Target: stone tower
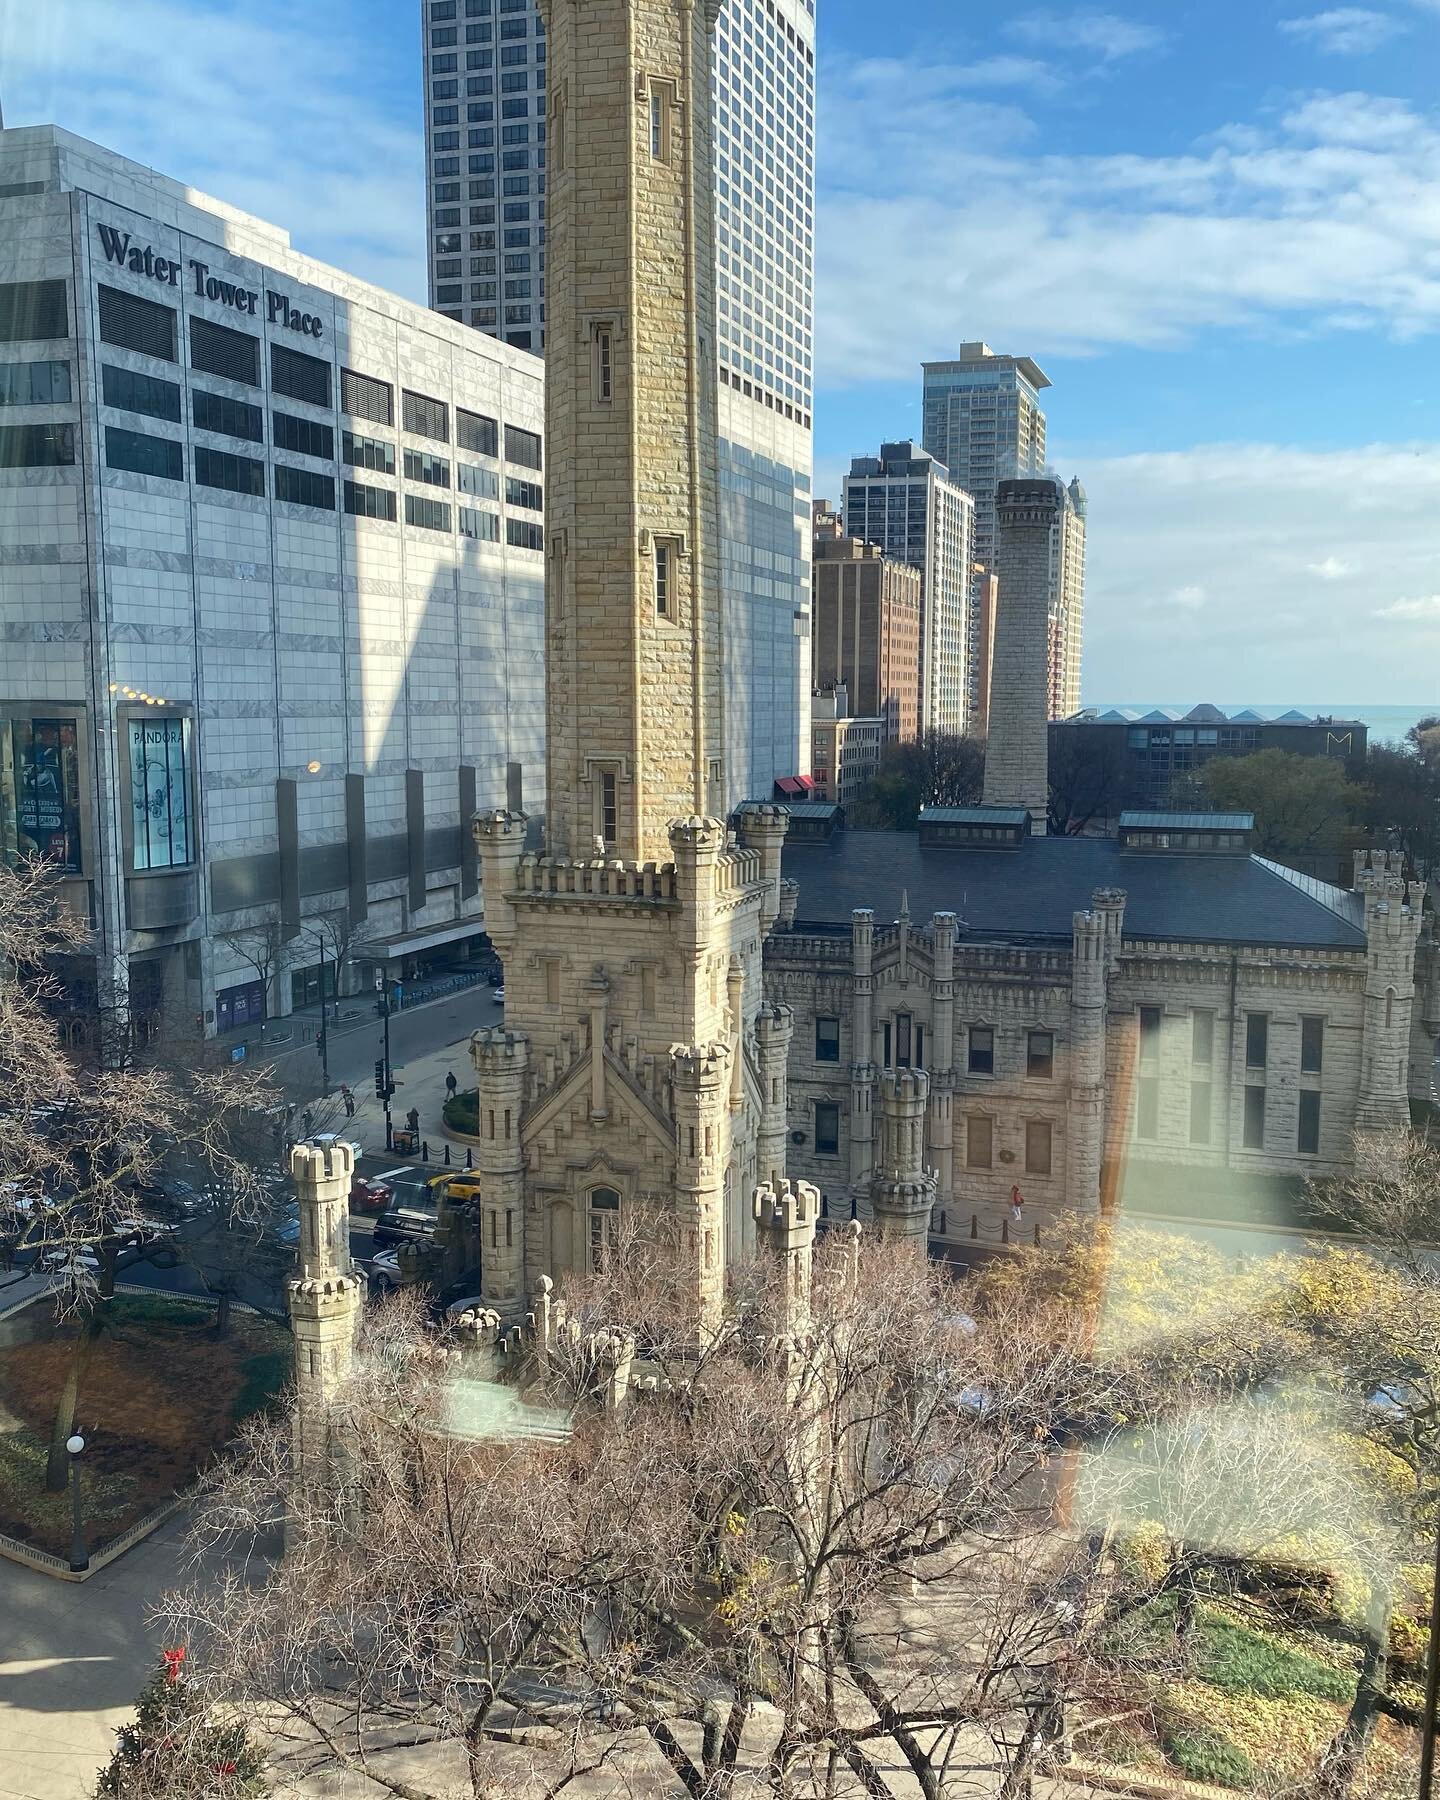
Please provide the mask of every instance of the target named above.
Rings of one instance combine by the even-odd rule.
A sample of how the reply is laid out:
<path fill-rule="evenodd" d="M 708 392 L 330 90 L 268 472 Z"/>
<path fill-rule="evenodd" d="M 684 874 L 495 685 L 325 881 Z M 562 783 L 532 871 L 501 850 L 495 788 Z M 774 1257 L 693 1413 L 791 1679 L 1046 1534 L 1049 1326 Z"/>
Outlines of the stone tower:
<path fill-rule="evenodd" d="M 720 0 L 541 0 L 548 40 L 547 489 L 547 816 L 544 854 L 528 850 L 525 818 L 502 810 L 476 819 L 487 929 L 506 966 L 508 1044 L 482 1032 L 473 1042 L 482 1135 L 479 1263 L 487 1305 L 513 1314 L 544 1271 L 565 1277 L 602 1259 L 627 1210 L 668 1217 L 688 1259 L 702 1307 L 718 1303 L 726 1266 L 754 1243 L 751 1204 L 762 1145 L 770 1175 L 785 1114 L 784 1024 L 763 1009 L 761 945 L 781 910 L 780 857 L 788 818 L 773 805 L 744 806 L 731 824 L 711 816 L 724 790 L 720 589 L 718 581 L 710 107 L 711 38 Z"/>
<path fill-rule="evenodd" d="M 1405 1130 L 1409 1125 L 1409 1064 L 1417 946 L 1421 929 L 1426 884 L 1404 881 L 1402 856 L 1395 852 L 1355 852 L 1354 887 L 1363 897 L 1368 951 L 1365 990 L 1361 1078 L 1357 1125 L 1362 1131 Z"/>
<path fill-rule="evenodd" d="M 288 1300 L 294 1344 L 298 1432 L 297 1469 L 301 1479 L 325 1480 L 330 1465 L 330 1444 L 326 1419 L 328 1407 L 344 1382 L 351 1365 L 357 1323 L 363 1303 L 362 1280 L 353 1270 L 349 1244 L 349 1196 L 354 1170 L 353 1152 L 347 1143 L 331 1140 L 324 1143 L 300 1143 L 291 1150 L 290 1171 L 297 1195 L 300 1228 L 298 1273 L 288 1281 Z"/>
<path fill-rule="evenodd" d="M 1053 477 L 1001 481 L 996 502 L 998 605 L 994 634 L 989 721 L 983 796 L 986 806 L 1024 807 L 1030 812 L 1034 834 L 1045 834 L 1048 805 L 1048 732 L 1052 561 L 1054 545 L 1068 502 L 1064 488 Z"/>
<path fill-rule="evenodd" d="M 596 840 L 627 860 L 666 859 L 670 821 L 714 812 L 724 791 L 715 397 L 710 40 L 720 0 L 541 0 L 548 44 L 547 317 L 547 838 L 553 855 L 588 854 Z"/>
<path fill-rule="evenodd" d="M 922 1255 L 925 1251 L 937 1185 L 936 1173 L 925 1166 L 926 1118 L 930 1076 L 923 1070 L 902 1068 L 884 1072 L 879 1079 L 880 1156 L 871 1190 L 871 1205 L 877 1230 L 884 1237 L 897 1237 L 913 1244 Z"/>

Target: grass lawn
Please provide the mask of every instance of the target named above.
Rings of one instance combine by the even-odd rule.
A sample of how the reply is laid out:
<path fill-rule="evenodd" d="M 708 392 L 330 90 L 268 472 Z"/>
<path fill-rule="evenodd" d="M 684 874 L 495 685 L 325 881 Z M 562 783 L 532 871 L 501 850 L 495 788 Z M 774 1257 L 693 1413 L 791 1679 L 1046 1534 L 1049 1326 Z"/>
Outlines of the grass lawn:
<path fill-rule="evenodd" d="M 1173 1644 L 1174 1605 L 1162 1601 L 1139 1619 L 1112 1661 L 1138 1703 L 1125 1723 L 1078 1739 L 1085 1753 L 1129 1767 L 1178 1775 L 1245 1793 L 1263 1789 L 1275 1772 L 1295 1777 L 1309 1769 L 1344 1721 L 1354 1686 L 1358 1654 L 1353 1647 L 1312 1631 L 1263 1620 L 1243 1621 L 1216 1604 L 1201 1604 L 1188 1674 L 1177 1668 Z M 1416 1736 L 1384 1721 L 1378 1731 L 1357 1795 L 1391 1790 L 1385 1785 L 1417 1750 Z"/>
<path fill-rule="evenodd" d="M 92 1545 L 113 1538 L 184 1485 L 230 1439 L 237 1424 L 279 1392 L 291 1374 L 290 1340 L 284 1329 L 249 1314 L 235 1311 L 227 1339 L 213 1338 L 211 1310 L 158 1296 L 119 1294 L 111 1304 L 108 1325 L 90 1352 L 80 1388 L 75 1427 L 88 1442 L 83 1458 L 85 1505 Z M 71 1541 L 69 1496 L 44 1494 L 44 1471 L 55 1407 L 74 1352 L 75 1331 L 67 1325 L 50 1336 L 0 1349 L 0 1532 L 61 1555 Z"/>

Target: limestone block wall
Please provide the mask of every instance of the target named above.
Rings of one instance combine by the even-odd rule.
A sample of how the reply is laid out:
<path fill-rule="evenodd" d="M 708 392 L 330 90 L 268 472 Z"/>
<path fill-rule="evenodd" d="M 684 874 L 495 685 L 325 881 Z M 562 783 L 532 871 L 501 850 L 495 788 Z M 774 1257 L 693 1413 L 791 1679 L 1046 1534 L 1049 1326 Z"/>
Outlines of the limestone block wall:
<path fill-rule="evenodd" d="M 1112 1117 L 1111 1142 L 1133 1159 L 1280 1174 L 1333 1172 L 1348 1162 L 1358 1103 L 1363 1025 L 1363 957 L 1356 953 L 1295 951 L 1277 955 L 1254 951 L 1156 945 L 1127 947 L 1111 986 L 1107 1060 Z M 1314 1155 L 1299 1151 L 1299 1094 L 1306 1089 L 1320 1093 L 1319 1150 Z M 1301 1068 L 1302 1017 L 1324 1020 L 1320 1071 L 1306 1074 Z M 1245 1088 L 1265 1089 L 1263 1145 L 1251 1149 L 1245 1142 Z M 1247 1017 L 1252 1014 L 1266 1018 L 1264 1065 L 1247 1066 Z M 1192 1136 L 1192 1089 L 1210 1087 L 1209 1142 Z M 1158 1008 L 1161 1016 L 1155 1056 L 1141 1060 L 1140 1007 Z M 1211 1053 L 1208 1062 L 1196 1056 L 1196 1013 L 1210 1016 Z M 1139 1083 L 1154 1081 L 1154 1115 L 1141 1119 Z"/>
<path fill-rule="evenodd" d="M 1357 1122 L 1364 1010 L 1364 957 L 1354 952 L 1234 950 L 1195 945 L 1130 943 L 1108 982 L 1104 1053 L 1104 1134 L 1107 1153 L 1134 1170 L 1152 1164 L 1203 1172 L 1322 1176 L 1346 1167 Z M 1066 1185 L 1072 1134 L 1099 1130 L 1093 1111 L 1072 1096 L 1072 1025 L 1072 961 L 1063 949 L 968 945 L 961 941 L 954 956 L 952 1075 L 932 1080 L 929 1146 L 934 1160 L 937 1093 L 949 1094 L 951 1182 L 937 1195 L 935 1227 L 944 1211 L 947 1235 L 964 1237 L 972 1214 L 994 1221 L 1016 1182 L 1037 1211 L 1075 1203 Z M 943 1054 L 928 1030 L 935 1011 L 925 933 L 911 936 L 903 982 L 893 928 L 874 930 L 873 1028 L 866 1043 L 855 1041 L 855 953 L 848 935 L 778 933 L 766 947 L 767 990 L 795 1013 L 789 1072 L 789 1169 L 849 1210 L 852 1136 L 858 1124 L 853 1071 L 868 1066 L 867 1093 L 884 1063 L 884 1027 L 903 1012 L 925 1030 L 924 1062 L 933 1071 Z M 1263 1141 L 1253 1149 L 1245 1143 L 1246 1086 L 1265 1088 Z M 1026 1165 L 1028 1122 L 1050 1125 L 1050 1173 Z M 1300 1094 L 1319 1094 L 1319 1147 L 1300 1151 Z M 1029 1032 L 1050 1032 L 1054 1059 L 1048 1077 L 1027 1073 Z M 1302 1018 L 1323 1020 L 1319 1071 L 1302 1070 Z M 839 1136 L 833 1155 L 816 1149 L 816 1107 L 838 1107 Z M 1264 1067 L 1246 1067 L 1247 1023 L 1250 1012 L 1267 1019 Z M 993 1074 L 970 1069 L 970 1028 L 993 1032 Z M 817 1018 L 839 1020 L 838 1059 L 818 1056 Z M 1209 1086 L 1209 1141 L 1192 1138 L 1192 1107 L 1203 1108 L 1193 1089 Z M 1141 1007 L 1158 1012 L 1158 1027 L 1141 1054 Z M 974 1166 L 989 1142 L 989 1167 Z"/>
<path fill-rule="evenodd" d="M 551 568 L 547 602 L 550 848 L 568 854 L 584 854 L 596 833 L 596 782 L 607 773 L 617 779 L 616 851 L 637 860 L 664 856 L 668 822 L 722 804 L 724 747 L 714 384 L 700 347 L 715 345 L 709 39 L 703 11 L 652 0 L 552 0 L 547 9 L 550 132 L 547 273 L 547 420 L 553 471 L 547 514 Z M 663 611 L 656 590 L 656 552 L 668 557 Z"/>

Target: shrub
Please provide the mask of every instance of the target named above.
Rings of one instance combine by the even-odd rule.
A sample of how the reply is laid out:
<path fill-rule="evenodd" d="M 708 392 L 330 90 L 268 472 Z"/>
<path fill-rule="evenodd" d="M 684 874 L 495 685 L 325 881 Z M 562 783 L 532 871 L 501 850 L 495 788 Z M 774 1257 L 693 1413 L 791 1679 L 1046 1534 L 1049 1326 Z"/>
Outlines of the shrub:
<path fill-rule="evenodd" d="M 443 1107 L 443 1119 L 447 1128 L 458 1134 L 477 1136 L 479 1131 L 478 1106 L 478 1090 L 473 1089 L 459 1092 L 445 1101 Z"/>
<path fill-rule="evenodd" d="M 109 1764 L 99 1772 L 96 1794 L 116 1800 L 198 1800 L 199 1796 L 236 1800 L 264 1793 L 263 1758 L 242 1724 L 211 1724 L 199 1702 L 192 1699 L 186 1682 L 162 1664 L 138 1698 L 136 1719 L 118 1730 L 116 1749 Z"/>

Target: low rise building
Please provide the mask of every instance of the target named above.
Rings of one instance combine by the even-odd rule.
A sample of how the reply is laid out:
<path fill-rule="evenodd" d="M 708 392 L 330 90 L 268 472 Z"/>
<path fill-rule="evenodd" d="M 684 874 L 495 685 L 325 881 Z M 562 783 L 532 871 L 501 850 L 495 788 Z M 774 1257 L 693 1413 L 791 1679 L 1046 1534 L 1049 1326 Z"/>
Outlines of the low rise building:
<path fill-rule="evenodd" d="M 887 733 L 887 720 L 877 716 L 858 717 L 851 714 L 846 687 L 843 683 L 812 696 L 812 780 L 814 801 L 848 806 L 860 797 L 878 770 Z"/>
<path fill-rule="evenodd" d="M 1111 819 L 1123 809 L 1165 806 L 1173 796 L 1177 782 L 1196 773 L 1215 758 L 1248 756 L 1267 749 L 1339 760 L 1358 769 L 1367 754 L 1368 730 L 1362 721 L 1290 709 L 1268 716 L 1252 709 L 1226 711 L 1207 703 L 1187 709 L 1170 707 L 1090 708 L 1050 722 L 1049 741 L 1052 763 L 1068 768 L 1090 764 L 1111 771 L 1105 787 Z"/>
<path fill-rule="evenodd" d="M 7 656 L 0 672 L 0 839 L 8 856 L 48 855 L 94 931 L 94 955 L 73 967 L 67 989 L 78 1010 L 169 1016 L 220 1033 L 319 995 L 321 967 L 348 951 L 352 985 L 444 946 L 478 942 L 483 928 L 471 818 L 484 805 L 542 805 L 543 477 L 541 365 L 532 357 L 295 252 L 284 231 L 59 129 L 43 126 L 0 132 L 0 534 Z"/>

